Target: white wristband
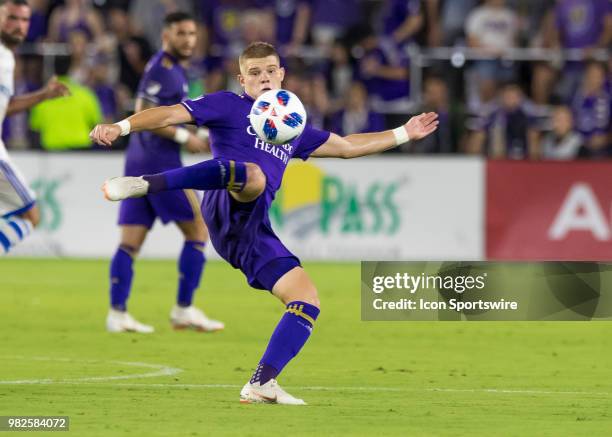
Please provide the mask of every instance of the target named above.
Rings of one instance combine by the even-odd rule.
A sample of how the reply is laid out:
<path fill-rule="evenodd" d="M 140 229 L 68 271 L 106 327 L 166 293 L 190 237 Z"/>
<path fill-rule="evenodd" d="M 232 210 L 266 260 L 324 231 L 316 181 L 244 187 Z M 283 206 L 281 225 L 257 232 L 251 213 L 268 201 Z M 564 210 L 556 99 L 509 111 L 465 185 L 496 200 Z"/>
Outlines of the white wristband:
<path fill-rule="evenodd" d="M 392 132 L 395 138 L 395 146 L 400 145 L 405 143 L 409 141 L 410 139 L 407 131 L 405 127 L 403 125 L 399 127 L 392 130 Z"/>
<path fill-rule="evenodd" d="M 189 139 L 190 135 L 189 131 L 185 128 L 179 127 L 177 127 L 175 131 L 174 137 L 174 141 L 182 145 L 187 143 Z"/>
<path fill-rule="evenodd" d="M 197 137 L 202 140 L 206 140 L 209 139 L 210 135 L 209 130 L 207 127 L 201 127 L 197 129 L 196 134 Z"/>
<path fill-rule="evenodd" d="M 118 126 L 119 126 L 121 130 L 120 136 L 125 136 L 129 134 L 130 132 L 131 126 L 130 122 L 126 119 L 125 119 L 118 122 L 114 124 Z"/>

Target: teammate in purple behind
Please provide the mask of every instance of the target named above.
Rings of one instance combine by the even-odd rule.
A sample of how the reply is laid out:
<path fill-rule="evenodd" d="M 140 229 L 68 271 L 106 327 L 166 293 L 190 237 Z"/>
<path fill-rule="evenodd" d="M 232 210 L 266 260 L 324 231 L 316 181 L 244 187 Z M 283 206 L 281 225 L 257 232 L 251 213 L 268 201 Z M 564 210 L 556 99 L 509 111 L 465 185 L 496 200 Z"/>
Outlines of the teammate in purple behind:
<path fill-rule="evenodd" d="M 221 322 L 210 319 L 200 310 L 192 305 L 193 295 L 199 284 L 205 261 L 204 248 L 208 233 L 200 212 L 199 201 L 194 190 L 184 189 L 150 194 L 140 198 L 126 199 L 120 204 L 119 223 L 121 230 L 121 242 L 111 262 L 110 273 L 110 309 L 105 323 L 109 332 L 133 332 L 148 333 L 153 332 L 153 327 L 138 322 L 127 311 L 127 302 L 130 292 L 133 275 L 132 264 L 156 218 L 165 223 L 174 221 L 183 233 L 185 240 L 178 262 L 179 276 L 177 303 L 170 313 L 171 322 L 175 328 L 193 328 L 200 331 L 216 331 L 224 328 Z M 195 48 L 197 27 L 193 17 L 183 12 L 167 14 L 162 36 L 163 48 L 149 62 L 139 85 L 135 112 L 156 106 L 177 104 L 186 99 L 188 86 L 186 74 L 182 64 L 190 58 Z M 182 167 L 180 152 L 181 144 L 194 152 L 208 149 L 208 144 L 180 125 L 131 135 L 126 157 L 125 174 L 136 176 L 145 173 L 155 173 Z"/>
<path fill-rule="evenodd" d="M 239 394 L 242 403 L 256 402 L 303 405 L 303 401 L 292 396 L 280 388 L 275 379 L 291 359 L 296 356 L 309 337 L 319 313 L 319 299 L 316 287 L 301 266 L 299 259 L 286 248 L 272 230 L 268 212 L 290 158 L 327 157 L 351 158 L 379 153 L 408 141 L 423 138 L 437 129 L 437 113 L 428 113 L 413 117 L 404 125 L 389 131 L 351 135 L 343 137 L 307 126 L 301 136 L 287 144 L 276 146 L 267 143 L 256 137 L 249 123 L 248 116 L 254 99 L 269 89 L 280 89 L 285 72 L 280 66 L 279 57 L 274 47 L 267 43 L 257 42 L 248 46 L 239 58 L 240 72 L 238 78 L 245 92 L 241 95 L 225 92 L 211 94 L 173 106 L 151 109 L 134 115 L 116 124 L 98 125 L 91 133 L 92 139 L 101 145 L 109 145 L 120 136 L 132 132 L 190 122 L 210 127 L 213 159 L 192 166 L 137 178 L 129 177 L 114 178 L 107 181 L 104 187 L 108 199 L 115 200 L 174 189 L 194 188 L 207 190 L 201 207 L 215 248 L 222 257 L 244 273 L 251 287 L 268 290 L 287 307 L 273 334 L 255 372 Z"/>

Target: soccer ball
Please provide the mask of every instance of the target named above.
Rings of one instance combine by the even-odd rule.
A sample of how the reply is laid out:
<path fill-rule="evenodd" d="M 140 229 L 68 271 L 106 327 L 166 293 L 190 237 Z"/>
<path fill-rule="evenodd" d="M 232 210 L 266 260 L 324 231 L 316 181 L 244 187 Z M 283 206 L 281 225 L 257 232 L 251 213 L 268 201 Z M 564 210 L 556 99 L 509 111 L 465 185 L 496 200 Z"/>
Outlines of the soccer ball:
<path fill-rule="evenodd" d="M 306 122 L 307 117 L 305 109 L 298 97 L 293 93 L 289 91 L 281 89 L 267 91 L 257 98 L 252 107 L 249 117 L 251 125 L 259 138 L 269 143 L 278 145 L 288 143 L 297 137 L 303 132 Z"/>

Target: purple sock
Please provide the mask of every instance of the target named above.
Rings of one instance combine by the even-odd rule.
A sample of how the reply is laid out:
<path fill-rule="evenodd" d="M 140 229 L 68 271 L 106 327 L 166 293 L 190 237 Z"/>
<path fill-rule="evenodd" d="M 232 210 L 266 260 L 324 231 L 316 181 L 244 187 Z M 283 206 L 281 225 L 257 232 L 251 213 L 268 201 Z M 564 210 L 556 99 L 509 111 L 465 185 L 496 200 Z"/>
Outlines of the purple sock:
<path fill-rule="evenodd" d="M 246 182 L 246 163 L 223 159 L 211 159 L 213 160 L 204 161 L 194 165 L 171 170 L 156 174 L 150 175 L 144 175 L 143 179 L 149 182 L 149 186 L 148 193 L 155 193 L 161 191 L 179 189 L 193 189 L 202 190 L 225 189 L 240 191 L 244 186 Z"/>
<path fill-rule="evenodd" d="M 179 260 L 179 284 L 177 298 L 177 305 L 184 307 L 190 306 L 192 303 L 194 292 L 198 288 L 206 259 L 204 253 L 205 243 L 198 241 L 185 241 Z"/>
<path fill-rule="evenodd" d="M 251 379 L 251 383 L 256 383 L 265 384 L 268 380 L 277 376 L 291 359 L 296 356 L 308 339 L 312 331 L 313 325 L 319 314 L 320 310 L 316 306 L 300 301 L 295 301 L 287 304 L 287 309 L 277 326 L 271 337 L 267 348 L 262 358 L 256 371 Z"/>
<path fill-rule="evenodd" d="M 111 307 L 120 311 L 127 311 L 126 303 L 129 297 L 133 275 L 133 268 L 132 270 L 133 259 L 131 254 L 135 252 L 134 248 L 124 245 L 120 245 L 115 254 L 111 262 L 110 271 L 110 299 Z"/>

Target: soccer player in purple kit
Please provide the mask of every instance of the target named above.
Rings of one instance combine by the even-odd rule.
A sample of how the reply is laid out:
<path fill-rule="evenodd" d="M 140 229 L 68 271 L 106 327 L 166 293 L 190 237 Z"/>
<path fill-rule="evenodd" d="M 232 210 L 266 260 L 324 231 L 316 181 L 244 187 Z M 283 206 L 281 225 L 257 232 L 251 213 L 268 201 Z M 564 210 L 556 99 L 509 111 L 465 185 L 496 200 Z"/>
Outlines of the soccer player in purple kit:
<path fill-rule="evenodd" d="M 259 41 L 248 46 L 239 57 L 240 73 L 238 78 L 245 92 L 241 95 L 225 92 L 210 94 L 172 106 L 147 110 L 114 124 L 98 125 L 91 133 L 92 139 L 101 145 L 109 145 L 120 136 L 135 131 L 148 130 L 192 121 L 210 128 L 213 159 L 189 167 L 141 177 L 121 177 L 108 180 L 103 187 L 108 199 L 116 200 L 179 188 L 206 189 L 202 209 L 215 248 L 223 258 L 242 271 L 252 287 L 269 291 L 285 305 L 286 310 L 274 331 L 254 374 L 241 390 L 240 401 L 247 404 L 256 402 L 301 405 L 305 403 L 284 391 L 275 379 L 291 359 L 297 355 L 309 337 L 319 313 L 319 297 L 315 286 L 300 264 L 299 259 L 288 250 L 273 232 L 268 215 L 268 210 L 279 187 L 289 158 L 306 159 L 311 156 L 351 158 L 379 153 L 408 141 L 425 137 L 437 129 L 437 113 L 428 113 L 412 117 L 406 124 L 389 131 L 351 135 L 343 137 L 307 126 L 299 137 L 281 147 L 268 144 L 256 137 L 248 118 L 254 99 L 269 89 L 280 89 L 285 74 L 274 46 Z"/>
<path fill-rule="evenodd" d="M 171 324 L 176 328 L 191 328 L 201 331 L 216 331 L 224 328 L 223 323 L 210 319 L 199 309 L 192 305 L 193 296 L 199 284 L 205 261 L 204 246 L 209 236 L 199 208 L 199 200 L 194 190 L 184 189 L 152 194 L 140 198 L 126 199 L 121 203 L 118 222 L 121 228 L 121 242 L 111 262 L 110 273 L 110 308 L 106 321 L 107 330 L 111 332 L 129 332 L 152 333 L 154 328 L 136 321 L 126 310 L 133 277 L 132 263 L 157 217 L 165 224 L 170 221 L 176 222 L 185 239 L 178 263 L 180 277 L 178 286 L 177 303 L 170 313 Z M 165 17 L 162 49 L 149 62 L 139 85 L 136 104 L 136 112 L 157 106 L 177 104 L 186 99 L 188 86 L 186 74 L 182 64 L 190 59 L 195 48 L 197 27 L 194 18 L 183 12 L 174 12 Z M 207 144 L 182 126 L 138 133 L 131 136 L 126 155 L 124 175 L 140 175 L 144 173 L 154 173 L 181 167 L 180 149 L 182 144 L 192 151 L 207 149 Z"/>

